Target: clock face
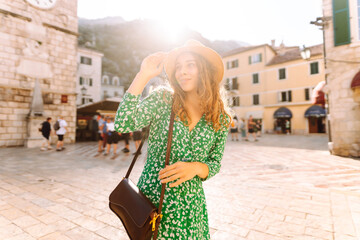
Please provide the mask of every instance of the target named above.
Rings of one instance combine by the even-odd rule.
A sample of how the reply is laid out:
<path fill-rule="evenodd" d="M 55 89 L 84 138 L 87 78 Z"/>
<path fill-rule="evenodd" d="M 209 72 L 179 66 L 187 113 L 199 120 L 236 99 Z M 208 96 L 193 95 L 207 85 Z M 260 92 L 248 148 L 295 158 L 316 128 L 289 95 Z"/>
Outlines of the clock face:
<path fill-rule="evenodd" d="M 56 3 L 56 0 L 26 0 L 26 2 L 27 2 L 33 6 L 41 9 L 49 9 L 53 7 Z"/>

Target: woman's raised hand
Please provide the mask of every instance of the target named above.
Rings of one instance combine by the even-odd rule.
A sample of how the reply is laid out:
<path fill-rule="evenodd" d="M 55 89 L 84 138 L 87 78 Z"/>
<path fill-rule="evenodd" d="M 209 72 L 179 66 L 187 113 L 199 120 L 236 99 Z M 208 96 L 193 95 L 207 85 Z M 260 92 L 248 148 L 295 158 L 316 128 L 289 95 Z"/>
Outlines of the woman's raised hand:
<path fill-rule="evenodd" d="M 142 61 L 141 68 L 139 73 L 143 76 L 147 78 L 149 80 L 154 77 L 158 75 L 162 72 L 164 64 L 164 59 L 166 58 L 167 54 L 168 53 L 162 52 L 158 52 L 148 56 Z"/>
<path fill-rule="evenodd" d="M 135 95 L 138 95 L 142 93 L 144 88 L 149 81 L 149 80 L 158 75 L 162 72 L 164 64 L 164 61 L 167 55 L 167 53 L 163 52 L 157 52 L 146 57 L 142 62 L 140 71 L 138 73 L 127 91 L 128 92 Z"/>

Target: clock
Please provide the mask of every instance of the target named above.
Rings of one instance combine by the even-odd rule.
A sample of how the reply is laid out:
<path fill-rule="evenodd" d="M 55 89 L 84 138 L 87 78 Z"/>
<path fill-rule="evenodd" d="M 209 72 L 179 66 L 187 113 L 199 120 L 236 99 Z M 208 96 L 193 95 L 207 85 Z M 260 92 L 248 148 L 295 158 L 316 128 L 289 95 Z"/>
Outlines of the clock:
<path fill-rule="evenodd" d="M 27 2 L 31 5 L 37 8 L 45 10 L 50 9 L 55 6 L 57 0 L 24 0 Z"/>

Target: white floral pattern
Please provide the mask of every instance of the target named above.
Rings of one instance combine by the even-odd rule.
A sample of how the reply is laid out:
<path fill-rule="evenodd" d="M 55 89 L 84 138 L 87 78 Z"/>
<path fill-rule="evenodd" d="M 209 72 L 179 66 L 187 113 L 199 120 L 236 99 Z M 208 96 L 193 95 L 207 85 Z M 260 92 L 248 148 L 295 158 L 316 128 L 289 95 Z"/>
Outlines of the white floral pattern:
<path fill-rule="evenodd" d="M 158 174 L 160 170 L 164 168 L 167 140 L 170 118 L 172 97 L 172 93 L 165 89 L 155 91 L 142 101 L 140 103 L 140 95 L 136 96 L 127 92 L 124 97 L 118 108 L 115 121 L 115 130 L 122 133 L 131 132 L 148 126 L 151 122 L 148 143 L 148 150 L 146 162 L 138 183 L 140 190 L 158 207 L 161 190 L 161 185 Z M 210 239 L 207 210 L 205 197 L 202 185 L 202 181 L 207 180 L 196 177 L 174 188 L 166 187 L 162 211 L 163 217 L 159 229 L 158 239 L 186 239 L 201 240 Z M 208 165 L 209 169 L 208 179 L 219 172 L 225 145 L 228 133 L 228 129 L 225 127 L 216 132 L 211 125 L 207 123 L 203 115 L 192 131 L 179 120 L 175 119 L 170 160 L 170 164 L 180 161 L 202 162 Z"/>

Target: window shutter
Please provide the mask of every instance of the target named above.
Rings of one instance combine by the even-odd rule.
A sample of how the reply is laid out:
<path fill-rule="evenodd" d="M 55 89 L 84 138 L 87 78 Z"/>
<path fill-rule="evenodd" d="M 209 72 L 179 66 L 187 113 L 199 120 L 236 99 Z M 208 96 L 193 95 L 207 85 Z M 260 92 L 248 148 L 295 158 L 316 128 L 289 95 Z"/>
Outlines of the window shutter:
<path fill-rule="evenodd" d="M 251 65 L 252 61 L 251 60 L 251 56 L 248 57 L 249 65 Z"/>
<path fill-rule="evenodd" d="M 333 9 L 334 41 L 334 45 L 337 46 L 343 45 L 347 44 L 351 42 L 350 37 L 350 32 L 349 11 L 349 5 L 348 0 L 333 0 Z"/>
<path fill-rule="evenodd" d="M 230 62 L 228 60 L 227 65 L 227 69 L 230 69 Z"/>
<path fill-rule="evenodd" d="M 259 57 L 259 62 L 262 62 L 262 54 L 260 52 Z"/>
<path fill-rule="evenodd" d="M 291 102 L 292 100 L 292 91 L 288 91 L 288 102 Z"/>
<path fill-rule="evenodd" d="M 280 92 L 278 92 L 278 102 L 281 102 L 282 100 L 282 93 Z"/>

